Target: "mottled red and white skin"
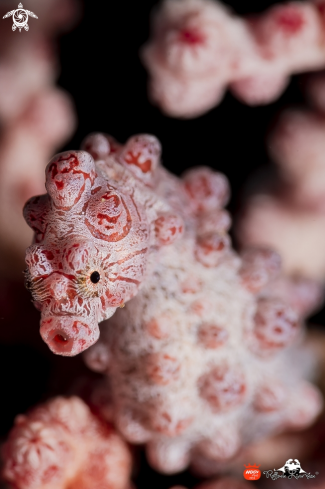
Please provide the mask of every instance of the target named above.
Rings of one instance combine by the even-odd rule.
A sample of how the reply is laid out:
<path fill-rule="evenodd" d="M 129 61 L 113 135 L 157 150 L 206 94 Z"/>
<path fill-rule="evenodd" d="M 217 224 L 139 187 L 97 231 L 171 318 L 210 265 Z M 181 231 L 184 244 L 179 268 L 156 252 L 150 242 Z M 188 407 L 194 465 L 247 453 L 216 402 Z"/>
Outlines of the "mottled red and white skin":
<path fill-rule="evenodd" d="M 159 163 L 160 143 L 151 135 L 133 136 L 123 146 L 109 136 L 94 133 L 85 140 L 83 150 L 63 153 L 53 158 L 46 168 L 46 185 L 48 194 L 31 199 L 25 206 L 25 218 L 35 232 L 34 244 L 27 250 L 27 285 L 31 290 L 35 305 L 42 311 L 41 336 L 55 353 L 69 356 L 82 352 L 95 343 L 99 335 L 98 322 L 115 315 L 101 328 L 101 339 L 85 353 L 88 367 L 104 374 L 104 380 L 91 400 L 118 429 L 128 442 L 145 444 L 149 461 L 158 470 L 167 473 L 180 471 L 195 460 L 196 466 L 230 460 L 239 449 L 252 441 L 288 428 L 300 429 L 312 423 L 322 406 L 319 391 L 308 382 L 311 359 L 301 346 L 303 335 L 301 320 L 313 300 L 295 284 L 283 295 L 283 289 L 271 285 L 281 278 L 279 255 L 267 249 L 248 250 L 240 257 L 232 250 L 229 234 L 230 216 L 224 209 L 229 197 L 228 182 L 224 176 L 204 166 L 190 170 L 180 179 L 168 173 Z"/>
<path fill-rule="evenodd" d="M 131 455 L 126 444 L 110 425 L 94 416 L 86 404 L 78 397 L 57 397 L 35 408 L 26 415 L 18 415 L 15 420 L 15 425 L 2 449 L 3 467 L 2 475 L 5 480 L 10 483 L 10 487 L 17 489 L 128 489 L 131 469 Z"/>
<path fill-rule="evenodd" d="M 151 75 L 150 88 L 150 95 L 153 102 L 159 105 L 164 112 L 175 117 L 194 117 L 199 116 L 219 103 L 228 87 L 241 101 L 252 105 L 273 102 L 284 90 L 292 73 L 321 69 L 325 66 L 324 36 L 325 28 L 325 10 L 323 1 L 295 2 L 274 6 L 262 14 L 243 18 L 237 17 L 228 9 L 219 2 L 212 0 L 165 0 L 161 7 L 154 13 L 152 38 L 142 51 L 142 58 Z"/>
<path fill-rule="evenodd" d="M 160 153 L 160 143 L 152 136 L 140 135 L 130 139 L 118 152 L 116 156 L 108 154 L 110 150 L 109 142 L 102 136 L 107 145 L 106 158 L 95 163 L 91 155 L 85 151 L 72 151 L 59 154 L 52 159 L 46 169 L 46 186 L 48 194 L 30 199 L 24 209 L 25 219 L 35 232 L 34 244 L 27 249 L 26 256 L 27 267 L 26 278 L 36 306 L 42 311 L 41 336 L 54 353 L 70 356 L 76 355 L 90 346 L 99 338 L 98 322 L 111 317 L 116 309 L 136 295 L 146 275 L 148 256 L 151 252 L 174 241 L 183 231 L 183 221 L 171 209 L 168 203 L 158 198 L 150 189 Z M 143 175 L 143 182 L 135 177 L 139 169 Z"/>
<path fill-rule="evenodd" d="M 238 240 L 244 246 L 270 246 L 281 254 L 285 272 L 292 276 L 299 276 L 320 282 L 325 281 L 325 256 L 324 252 L 325 240 L 325 142 L 324 138 L 325 122 L 322 101 L 322 90 L 325 86 L 324 75 L 313 75 L 307 82 L 306 90 L 309 97 L 317 111 L 306 109 L 287 109 L 280 116 L 267 142 L 271 157 L 277 168 L 277 174 L 256 182 L 254 192 L 247 196 L 236 230 Z"/>
<path fill-rule="evenodd" d="M 0 34 L 0 231 L 1 235 L 0 252 L 0 273 L 10 273 L 11 278 L 16 274 L 20 277 L 24 252 L 32 237 L 31 232 L 22 218 L 21 207 L 28 197 L 45 192 L 43 174 L 44 164 L 72 134 L 76 124 L 73 106 L 67 94 L 53 86 L 58 73 L 57 59 L 54 52 L 53 37 L 70 26 L 78 12 L 76 0 L 49 0 L 42 3 L 32 0 L 27 7 L 39 16 L 26 36 L 20 36 L 12 32 L 10 23 L 4 24 Z M 0 7 L 1 18 L 13 6 L 7 1 L 3 1 Z"/>

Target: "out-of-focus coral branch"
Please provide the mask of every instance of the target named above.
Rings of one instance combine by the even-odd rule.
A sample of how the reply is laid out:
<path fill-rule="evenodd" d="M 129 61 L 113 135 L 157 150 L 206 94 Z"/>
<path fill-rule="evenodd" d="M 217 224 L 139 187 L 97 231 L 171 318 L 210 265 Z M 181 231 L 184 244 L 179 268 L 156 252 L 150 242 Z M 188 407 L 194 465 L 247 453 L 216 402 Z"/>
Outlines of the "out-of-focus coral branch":
<path fill-rule="evenodd" d="M 242 101 L 251 105 L 271 103 L 281 94 L 288 82 L 291 74 L 305 71 L 321 69 L 325 66 L 325 5 L 322 0 L 289 3 L 272 7 L 263 14 L 240 18 L 235 16 L 219 2 L 212 0 L 165 0 L 161 7 L 154 13 L 152 38 L 142 51 L 142 58 L 150 73 L 150 94 L 152 101 L 160 106 L 166 114 L 176 117 L 194 117 L 199 116 L 219 103 L 228 87 Z"/>
<path fill-rule="evenodd" d="M 2 449 L 3 461 L 3 477 L 17 489 L 101 489 L 105 487 L 113 489 L 126 489 L 130 487 L 131 455 L 126 444 L 110 425 L 101 421 L 93 415 L 85 403 L 77 397 L 64 398 L 57 397 L 42 405 L 38 406 L 26 415 L 16 416 L 15 425 Z"/>
<path fill-rule="evenodd" d="M 263 178 L 257 178 L 252 193 L 248 194 L 236 230 L 239 242 L 244 246 L 260 245 L 273 247 L 281 254 L 286 273 L 292 276 L 305 277 L 305 294 L 313 293 L 311 288 L 317 289 L 316 283 L 323 283 L 325 278 L 325 257 L 324 253 L 325 237 L 325 200 L 324 196 L 325 186 L 325 148 L 324 139 L 325 125 L 324 104 L 325 82 L 323 73 L 309 76 L 305 84 L 308 98 L 316 110 L 304 109 L 286 109 L 279 117 L 276 124 L 268 138 L 268 146 L 272 159 L 276 165 L 276 173 L 270 169 Z"/>
<path fill-rule="evenodd" d="M 29 6 L 39 17 L 27 33 L 12 32 L 10 26 L 4 26 L 0 35 L 0 209 L 1 251 L 0 270 L 7 274 L 9 270 L 12 277 L 16 270 L 21 270 L 24 249 L 31 238 L 30 230 L 26 227 L 21 214 L 21 207 L 28 197 L 44 191 L 43 172 L 44 164 L 59 147 L 71 136 L 76 124 L 74 110 L 69 96 L 64 92 L 53 85 L 58 74 L 58 65 L 55 53 L 54 39 L 60 31 L 67 29 L 79 16 L 78 4 L 73 0 L 50 0 L 42 3 L 31 1 Z M 2 2 L 0 11 L 4 13 L 10 2 Z"/>

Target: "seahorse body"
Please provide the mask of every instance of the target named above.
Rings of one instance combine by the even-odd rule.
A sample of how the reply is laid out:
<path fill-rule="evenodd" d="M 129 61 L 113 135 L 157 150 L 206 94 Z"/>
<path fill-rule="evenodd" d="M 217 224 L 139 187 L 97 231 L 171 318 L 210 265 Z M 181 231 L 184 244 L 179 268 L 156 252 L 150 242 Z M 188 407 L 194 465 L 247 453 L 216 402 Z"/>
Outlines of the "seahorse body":
<path fill-rule="evenodd" d="M 292 307 L 286 304 L 272 283 L 280 274 L 280 257 L 269 250 L 248 250 L 240 257 L 233 251 L 228 231 L 232 220 L 224 209 L 229 197 L 228 183 L 224 176 L 205 167 L 189 170 L 181 180 L 169 174 L 159 163 L 160 145 L 153 136 L 142 135 L 133 137 L 123 147 L 108 136 L 98 134 L 87 137 L 83 146 L 86 151 L 67 152 L 55 157 L 46 168 L 48 195 L 32 199 L 25 207 L 25 217 L 35 231 L 35 243 L 27 250 L 28 280 L 35 302 L 42 312 L 41 334 L 52 350 L 57 354 L 74 355 L 90 347 L 99 337 L 98 322 L 115 315 L 103 325 L 100 340 L 86 352 L 86 361 L 90 368 L 104 373 L 106 380 L 93 399 L 129 442 L 146 443 L 149 460 L 158 470 L 169 473 L 183 470 L 193 459 L 199 471 L 207 473 L 235 455 L 240 447 L 255 439 L 288 427 L 301 428 L 311 423 L 321 408 L 321 397 L 317 389 L 306 381 L 306 357 L 298 344 L 302 337 L 301 316 L 304 311 L 291 286 Z"/>

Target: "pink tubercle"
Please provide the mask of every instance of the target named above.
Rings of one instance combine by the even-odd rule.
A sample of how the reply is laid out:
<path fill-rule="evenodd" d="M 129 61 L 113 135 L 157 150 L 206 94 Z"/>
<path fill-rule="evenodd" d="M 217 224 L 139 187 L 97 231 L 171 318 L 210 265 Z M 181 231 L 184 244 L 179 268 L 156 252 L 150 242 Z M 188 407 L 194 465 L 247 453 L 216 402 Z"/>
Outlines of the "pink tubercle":
<path fill-rule="evenodd" d="M 199 389 L 201 397 L 207 401 L 213 411 L 220 412 L 233 408 L 241 404 L 244 400 L 247 388 L 244 376 L 240 371 L 225 365 L 214 368 L 199 379 Z"/>
<path fill-rule="evenodd" d="M 191 29 L 186 29 L 186 28 L 179 31 L 179 35 L 178 37 L 179 41 L 185 44 L 193 46 L 201 45 L 205 43 L 205 37 L 199 30 Z"/>
<path fill-rule="evenodd" d="M 277 24 L 282 31 L 291 34 L 297 34 L 303 27 L 305 23 L 305 19 L 300 11 L 293 7 L 289 6 L 283 9 L 282 9 L 276 14 L 275 19 Z"/>

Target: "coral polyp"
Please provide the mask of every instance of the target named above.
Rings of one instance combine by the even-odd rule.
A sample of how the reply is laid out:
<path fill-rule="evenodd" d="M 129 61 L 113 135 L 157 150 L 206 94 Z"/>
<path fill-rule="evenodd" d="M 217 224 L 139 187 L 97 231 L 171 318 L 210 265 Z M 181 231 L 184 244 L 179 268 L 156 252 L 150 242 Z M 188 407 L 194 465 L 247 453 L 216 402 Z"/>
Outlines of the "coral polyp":
<path fill-rule="evenodd" d="M 127 489 L 129 485 L 129 480 L 131 468 L 131 458 L 129 450 L 126 444 L 110 425 L 96 418 L 85 403 L 79 397 L 57 397 L 42 405 L 38 406 L 26 415 L 17 416 L 14 426 L 3 448 L 3 456 L 4 462 L 3 473 L 4 479 L 20 489 L 81 489 L 109 487 L 113 489 Z"/>
<path fill-rule="evenodd" d="M 278 98 L 288 84 L 290 75 L 304 71 L 320 69 L 325 66 L 324 45 L 324 2 L 320 0 L 300 2 L 291 2 L 273 6 L 263 13 L 242 18 L 237 16 L 221 3 L 213 0 L 165 0 L 155 12 L 153 19 L 151 39 L 142 50 L 142 58 L 150 74 L 149 92 L 152 100 L 166 113 L 174 117 L 196 117 L 209 110 L 220 102 L 227 88 L 242 101 L 251 105 L 270 103 Z"/>

